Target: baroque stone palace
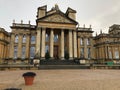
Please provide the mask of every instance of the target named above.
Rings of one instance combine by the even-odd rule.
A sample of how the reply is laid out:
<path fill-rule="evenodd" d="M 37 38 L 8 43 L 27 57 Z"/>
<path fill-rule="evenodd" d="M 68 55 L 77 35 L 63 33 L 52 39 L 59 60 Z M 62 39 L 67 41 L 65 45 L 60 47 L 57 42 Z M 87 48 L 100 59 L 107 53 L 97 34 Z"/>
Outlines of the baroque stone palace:
<path fill-rule="evenodd" d="M 24 60 L 25 62 L 29 62 L 29 60 L 36 59 L 44 60 L 46 56 L 46 53 L 50 58 L 52 60 L 54 59 L 65 60 L 68 56 L 70 61 L 76 58 L 81 58 L 87 60 L 120 60 L 120 25 L 113 24 L 110 28 L 109 26 L 109 30 L 108 34 L 102 33 L 102 30 L 99 35 L 93 36 L 93 32 L 91 26 L 88 28 L 84 27 L 86 26 L 81 27 L 77 27 L 78 23 L 76 20 L 76 11 L 70 8 L 69 7 L 65 13 L 64 13 L 59 9 L 58 5 L 55 5 L 51 10 L 47 11 L 47 6 L 43 6 L 38 8 L 37 13 L 36 25 L 31 25 L 30 22 L 28 24 L 24 24 L 22 20 L 21 23 L 15 23 L 15 21 L 13 21 L 13 23 L 11 27 L 12 31 L 10 33 L 6 32 L 3 28 L 0 28 L 0 62 L 5 62 L 6 60 L 12 62 L 14 61 L 19 62 Z"/>

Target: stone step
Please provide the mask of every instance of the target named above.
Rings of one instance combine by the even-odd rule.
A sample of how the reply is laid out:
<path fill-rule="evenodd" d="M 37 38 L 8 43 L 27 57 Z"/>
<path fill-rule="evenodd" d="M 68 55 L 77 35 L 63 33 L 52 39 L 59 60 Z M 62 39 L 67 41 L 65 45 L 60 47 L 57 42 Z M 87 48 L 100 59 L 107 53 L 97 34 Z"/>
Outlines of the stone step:
<path fill-rule="evenodd" d="M 40 63 L 40 65 L 79 65 L 79 63 L 74 61 L 75 60 L 41 60 Z"/>
<path fill-rule="evenodd" d="M 90 65 L 40 65 L 38 69 L 90 69 Z"/>

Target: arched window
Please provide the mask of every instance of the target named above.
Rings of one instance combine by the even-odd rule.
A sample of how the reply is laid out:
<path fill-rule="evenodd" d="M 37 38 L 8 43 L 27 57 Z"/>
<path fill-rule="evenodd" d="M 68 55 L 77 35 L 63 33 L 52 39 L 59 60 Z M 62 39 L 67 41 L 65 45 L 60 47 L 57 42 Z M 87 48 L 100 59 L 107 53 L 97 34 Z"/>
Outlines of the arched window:
<path fill-rule="evenodd" d="M 83 45 L 84 43 L 84 39 L 82 38 L 80 38 L 80 45 Z"/>
<path fill-rule="evenodd" d="M 87 38 L 87 45 L 90 45 L 90 40 L 91 39 Z"/>
<path fill-rule="evenodd" d="M 18 43 L 18 39 L 19 39 L 17 34 L 15 37 L 15 43 Z"/>
<path fill-rule="evenodd" d="M 58 35 L 55 35 L 54 38 L 54 42 L 58 42 Z"/>
<path fill-rule="evenodd" d="M 26 43 L 26 36 L 24 34 L 22 42 L 25 43 Z"/>
<path fill-rule="evenodd" d="M 31 44 L 35 44 L 35 36 L 31 36 Z"/>

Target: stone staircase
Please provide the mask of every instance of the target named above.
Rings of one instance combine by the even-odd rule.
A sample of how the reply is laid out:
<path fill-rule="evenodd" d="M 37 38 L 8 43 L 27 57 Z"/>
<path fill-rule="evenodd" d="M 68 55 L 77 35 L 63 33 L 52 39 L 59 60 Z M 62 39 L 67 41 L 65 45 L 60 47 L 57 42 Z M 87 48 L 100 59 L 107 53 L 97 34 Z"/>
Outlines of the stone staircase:
<path fill-rule="evenodd" d="M 79 62 L 75 62 L 74 60 L 41 60 L 40 63 L 39 69 L 88 69 L 91 67 L 88 65 L 80 65 Z"/>

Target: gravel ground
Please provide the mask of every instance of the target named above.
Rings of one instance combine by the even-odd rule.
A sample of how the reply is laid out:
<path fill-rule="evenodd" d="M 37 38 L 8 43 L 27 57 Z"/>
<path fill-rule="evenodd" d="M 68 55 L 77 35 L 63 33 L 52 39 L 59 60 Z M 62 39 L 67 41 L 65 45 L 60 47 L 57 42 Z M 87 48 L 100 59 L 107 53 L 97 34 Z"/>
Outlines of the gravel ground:
<path fill-rule="evenodd" d="M 120 90 L 120 70 L 79 70 L 73 69 L 75 70 L 30 70 L 36 73 L 38 75 L 35 77 L 34 84 L 31 86 L 25 86 L 24 82 L 24 78 L 22 76 L 23 73 L 28 71 L 29 70 L 24 70 L 6 71 L 0 71 L 0 89 L 2 90 L 6 88 L 22 88 L 22 90 Z"/>

